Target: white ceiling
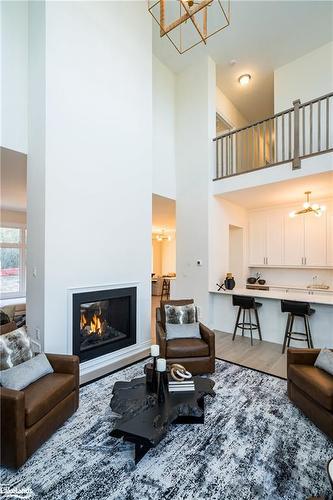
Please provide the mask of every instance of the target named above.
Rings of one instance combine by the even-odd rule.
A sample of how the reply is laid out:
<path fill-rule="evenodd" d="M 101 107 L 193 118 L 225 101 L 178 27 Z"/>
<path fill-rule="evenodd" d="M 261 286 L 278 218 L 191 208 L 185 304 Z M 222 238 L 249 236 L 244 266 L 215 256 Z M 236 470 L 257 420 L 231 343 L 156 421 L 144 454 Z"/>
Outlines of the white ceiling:
<path fill-rule="evenodd" d="M 221 197 L 229 201 L 245 208 L 250 209 L 280 205 L 285 204 L 301 203 L 305 201 L 304 191 L 312 191 L 311 197 L 312 201 L 333 197 L 333 172 L 329 172 L 320 174 L 302 177 L 286 181 L 235 191 L 221 195 Z"/>
<path fill-rule="evenodd" d="M 333 1 L 242 1 L 232 0 L 231 5 L 231 25 L 207 40 L 207 48 L 202 43 L 184 55 L 179 55 L 166 37 L 160 38 L 157 23 L 153 20 L 153 49 L 156 56 L 174 71 L 178 72 L 195 61 L 201 54 L 209 54 L 217 64 L 217 84 L 249 121 L 256 121 L 273 113 L 273 70 L 286 64 L 327 43 L 333 39 Z M 252 76 L 251 84 L 246 88 L 239 86 L 238 76 L 249 72 Z M 230 66 L 231 60 L 237 60 L 236 65 Z"/>
<path fill-rule="evenodd" d="M 171 232 L 175 231 L 176 227 L 176 204 L 175 200 L 153 194 L 152 199 L 152 220 L 153 232 L 158 232 L 163 229 L 167 232 Z"/>
<path fill-rule="evenodd" d="M 19 211 L 25 211 L 26 209 L 27 172 L 27 157 L 25 154 L 1 147 L 1 208 L 4 209 Z"/>

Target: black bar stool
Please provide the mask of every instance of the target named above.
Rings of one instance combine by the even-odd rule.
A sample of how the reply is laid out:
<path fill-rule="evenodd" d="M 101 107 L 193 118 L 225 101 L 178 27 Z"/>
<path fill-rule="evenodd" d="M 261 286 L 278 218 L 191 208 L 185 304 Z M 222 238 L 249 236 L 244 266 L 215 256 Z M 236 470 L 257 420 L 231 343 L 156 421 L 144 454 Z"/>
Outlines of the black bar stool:
<path fill-rule="evenodd" d="M 313 348 L 313 344 L 310 327 L 309 321 L 309 317 L 315 313 L 315 310 L 311 308 L 309 303 L 305 302 L 300 302 L 288 300 L 281 300 L 281 312 L 287 312 L 288 316 L 283 345 L 282 353 L 285 353 L 285 348 L 290 346 L 290 340 L 293 340 L 307 342 L 308 348 Z M 303 318 L 304 322 L 305 332 L 297 332 L 293 331 L 293 326 L 295 317 L 299 317 Z M 292 335 L 297 335 L 301 337 L 295 337 Z"/>
<path fill-rule="evenodd" d="M 161 300 L 169 300 L 170 298 L 170 280 L 168 279 L 163 279 L 162 289 L 161 294 Z"/>
<path fill-rule="evenodd" d="M 259 335 L 259 339 L 262 340 L 261 331 L 258 313 L 257 309 L 263 305 L 260 303 L 256 302 L 254 297 L 243 296 L 233 295 L 233 305 L 239 307 L 235 326 L 232 340 L 235 340 L 236 333 L 238 328 L 242 329 L 242 336 L 244 336 L 244 330 L 250 330 L 251 338 L 251 347 L 253 344 L 253 330 L 258 330 Z M 254 310 L 255 317 L 256 319 L 256 323 L 252 323 L 251 310 Z M 245 321 L 245 315 L 246 309 L 248 312 L 248 322 Z M 240 323 L 240 315 L 243 310 L 243 319 Z"/>

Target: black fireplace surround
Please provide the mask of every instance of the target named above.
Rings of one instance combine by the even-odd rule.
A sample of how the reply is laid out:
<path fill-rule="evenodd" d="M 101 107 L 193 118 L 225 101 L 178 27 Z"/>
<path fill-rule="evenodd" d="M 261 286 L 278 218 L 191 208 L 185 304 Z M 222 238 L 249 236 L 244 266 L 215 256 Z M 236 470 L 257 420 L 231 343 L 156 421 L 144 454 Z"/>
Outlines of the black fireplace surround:
<path fill-rule="evenodd" d="M 79 356 L 81 362 L 86 361 L 129 346 L 136 343 L 136 287 L 124 288 L 78 293 L 73 294 L 73 353 Z"/>

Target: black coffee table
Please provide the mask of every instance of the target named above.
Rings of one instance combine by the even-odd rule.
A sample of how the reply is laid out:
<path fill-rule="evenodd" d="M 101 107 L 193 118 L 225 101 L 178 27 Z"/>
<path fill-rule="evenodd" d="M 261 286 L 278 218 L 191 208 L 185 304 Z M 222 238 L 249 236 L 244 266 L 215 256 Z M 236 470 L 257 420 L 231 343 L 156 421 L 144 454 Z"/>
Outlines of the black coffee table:
<path fill-rule="evenodd" d="M 148 452 L 150 448 L 154 447 L 163 439 L 167 432 L 170 424 L 199 423 L 204 423 L 204 395 L 216 396 L 213 388 L 215 383 L 211 379 L 198 376 L 194 376 L 195 391 L 187 392 L 168 393 L 164 403 L 158 403 L 157 395 L 149 391 L 146 384 L 146 377 L 137 378 L 127 382 L 119 381 L 114 384 L 112 398 L 110 404 L 112 411 L 122 416 L 116 422 L 110 435 L 135 444 L 135 464 Z"/>

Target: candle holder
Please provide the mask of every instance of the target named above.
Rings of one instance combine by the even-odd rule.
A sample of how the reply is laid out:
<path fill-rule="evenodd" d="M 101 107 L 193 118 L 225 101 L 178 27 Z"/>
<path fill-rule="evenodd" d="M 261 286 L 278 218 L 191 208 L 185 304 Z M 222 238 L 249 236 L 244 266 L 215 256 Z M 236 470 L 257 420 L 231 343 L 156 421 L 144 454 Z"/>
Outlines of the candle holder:
<path fill-rule="evenodd" d="M 168 377 L 166 369 L 166 360 L 160 358 L 158 361 L 157 365 L 158 379 L 158 389 L 157 393 L 158 397 L 158 403 L 162 405 L 165 401 L 168 393 Z"/>

